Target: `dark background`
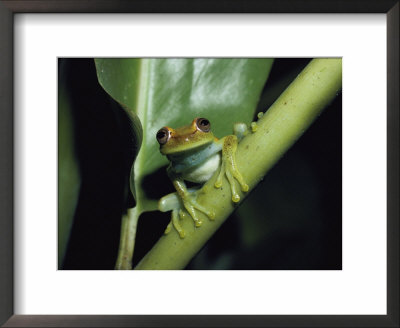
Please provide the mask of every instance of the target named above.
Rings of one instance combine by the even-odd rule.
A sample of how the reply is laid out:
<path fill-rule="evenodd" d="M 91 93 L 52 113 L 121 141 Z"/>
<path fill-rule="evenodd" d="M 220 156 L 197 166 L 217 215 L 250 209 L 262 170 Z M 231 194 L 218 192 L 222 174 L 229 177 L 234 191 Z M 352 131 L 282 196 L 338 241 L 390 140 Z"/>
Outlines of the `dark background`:
<path fill-rule="evenodd" d="M 228 219 L 187 267 L 187 269 L 214 269 L 337 270 L 342 268 L 342 112 L 341 93 L 276 165 L 233 215 Z M 81 188 L 68 247 L 62 269 L 113 269 L 118 251 L 121 215 L 128 205 L 132 206 L 134 202 L 127 191 L 127 185 L 132 157 L 130 125 L 124 112 L 110 98 L 98 84 L 93 59 L 59 59 L 59 83 L 66 87 L 72 107 L 75 128 L 76 148 L 81 174 Z M 310 59 L 284 59 L 276 59 L 261 97 L 257 112 L 266 110 L 286 87 L 308 63 Z M 169 213 L 153 212 L 145 213 L 140 217 L 135 248 L 134 266 L 161 236 L 170 219 Z M 162 170 L 158 173 L 161 190 L 174 191 Z"/>

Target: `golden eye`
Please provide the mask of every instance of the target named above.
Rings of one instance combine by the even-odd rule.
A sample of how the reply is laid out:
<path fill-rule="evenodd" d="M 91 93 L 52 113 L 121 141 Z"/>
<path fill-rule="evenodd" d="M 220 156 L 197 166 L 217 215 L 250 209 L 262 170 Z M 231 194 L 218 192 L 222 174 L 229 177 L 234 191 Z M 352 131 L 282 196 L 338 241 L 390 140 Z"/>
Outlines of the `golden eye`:
<path fill-rule="evenodd" d="M 211 125 L 209 121 L 207 119 L 203 118 L 198 118 L 196 122 L 198 129 L 204 132 L 209 132 L 211 127 Z"/>
<path fill-rule="evenodd" d="M 168 129 L 164 127 L 158 131 L 156 135 L 157 140 L 160 145 L 162 145 L 166 144 L 170 137 L 170 133 Z"/>

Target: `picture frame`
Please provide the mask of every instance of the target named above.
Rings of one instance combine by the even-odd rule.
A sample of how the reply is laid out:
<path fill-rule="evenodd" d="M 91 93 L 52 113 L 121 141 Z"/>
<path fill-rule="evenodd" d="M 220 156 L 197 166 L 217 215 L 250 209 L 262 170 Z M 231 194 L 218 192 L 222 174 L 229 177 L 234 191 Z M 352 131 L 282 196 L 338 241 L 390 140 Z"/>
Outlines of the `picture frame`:
<path fill-rule="evenodd" d="M 209 1 L 197 2 L 189 5 L 183 1 L 97 1 L 53 1 L 49 0 L 31 1 L 0 1 L 0 61 L 3 71 L 0 77 L 0 201 L 0 324 L 6 327 L 51 327 L 55 326 L 86 327 L 127 327 L 160 326 L 193 327 L 200 326 L 295 327 L 306 326 L 315 327 L 336 326 L 367 327 L 399 327 L 399 288 L 398 284 L 399 252 L 399 100 L 398 92 L 399 82 L 399 2 L 394 0 L 378 1 L 311 1 L 282 0 L 265 2 L 251 1 L 213 2 Z M 13 15 L 17 13 L 386 13 L 387 20 L 387 167 L 387 315 L 293 315 L 289 316 L 273 315 L 241 315 L 235 316 L 217 315 L 211 316 L 193 315 L 150 315 L 114 315 L 14 315 L 13 305 L 14 301 L 13 241 L 14 193 L 14 181 L 13 106 Z"/>

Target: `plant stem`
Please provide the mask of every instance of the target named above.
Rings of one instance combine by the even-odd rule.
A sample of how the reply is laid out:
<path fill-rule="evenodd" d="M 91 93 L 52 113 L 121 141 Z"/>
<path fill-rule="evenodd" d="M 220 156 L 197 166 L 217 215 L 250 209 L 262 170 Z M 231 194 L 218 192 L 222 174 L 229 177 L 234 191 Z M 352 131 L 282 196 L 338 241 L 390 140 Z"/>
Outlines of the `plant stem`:
<path fill-rule="evenodd" d="M 285 152 L 289 149 L 340 91 L 342 83 L 342 59 L 314 59 L 307 66 L 275 102 L 257 123 L 257 131 L 246 136 L 239 144 L 236 155 L 237 165 L 239 170 L 252 190 L 264 176 L 277 162 Z M 203 225 L 199 228 L 195 228 L 192 220 L 188 218 L 181 223 L 186 235 L 185 239 L 180 239 L 177 232 L 173 230 L 167 235 L 162 236 L 152 249 L 148 252 L 135 269 L 183 269 L 221 225 L 237 206 L 231 201 L 231 193 L 228 182 L 224 179 L 222 189 L 215 189 L 214 185 L 217 174 L 215 174 L 212 179 L 205 184 L 198 197 L 198 202 L 214 211 L 217 218 L 213 221 L 209 220 L 199 212 Z M 241 201 L 246 197 L 242 194 Z"/>
<path fill-rule="evenodd" d="M 127 214 L 122 217 L 121 232 L 120 242 L 117 261 L 115 267 L 116 270 L 128 270 L 132 269 L 132 260 L 134 249 L 136 232 L 138 219 L 140 214 L 138 211 L 137 207 L 129 209 L 128 210 Z"/>

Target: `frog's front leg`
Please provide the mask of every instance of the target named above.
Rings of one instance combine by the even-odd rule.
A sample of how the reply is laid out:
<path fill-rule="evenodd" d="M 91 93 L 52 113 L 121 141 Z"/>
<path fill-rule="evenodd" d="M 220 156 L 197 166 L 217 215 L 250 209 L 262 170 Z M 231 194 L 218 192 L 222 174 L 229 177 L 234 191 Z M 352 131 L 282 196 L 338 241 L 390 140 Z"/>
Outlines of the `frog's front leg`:
<path fill-rule="evenodd" d="M 205 214 L 212 220 L 214 219 L 215 215 L 214 213 L 198 203 L 196 199 L 197 197 L 197 191 L 189 192 L 184 181 L 182 177 L 180 177 L 174 173 L 171 169 L 166 170 L 182 202 L 185 209 L 190 215 L 194 221 L 196 227 L 200 227 L 202 223 L 201 219 L 197 216 L 196 210 L 203 212 Z"/>
<path fill-rule="evenodd" d="M 174 192 L 163 197 L 159 200 L 158 207 L 161 212 L 167 212 L 171 211 L 171 220 L 166 228 L 164 233 L 167 234 L 171 231 L 172 226 L 175 228 L 182 240 L 185 236 L 185 232 L 182 227 L 180 221 L 187 217 L 187 213 L 183 209 L 184 207 L 182 201 L 178 193 Z M 195 188 L 186 190 L 191 194 L 198 192 Z"/>
<path fill-rule="evenodd" d="M 222 146 L 222 162 L 219 174 L 215 183 L 215 188 L 220 188 L 222 185 L 222 179 L 225 174 L 229 182 L 231 189 L 233 202 L 240 202 L 240 197 L 237 190 L 236 184 L 234 179 L 236 179 L 239 183 L 243 192 L 248 192 L 249 188 L 238 169 L 237 168 L 235 155 L 238 143 L 238 139 L 236 135 L 230 135 L 221 139 L 219 142 L 223 143 Z"/>

